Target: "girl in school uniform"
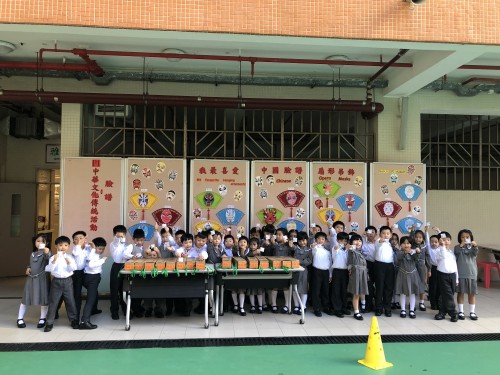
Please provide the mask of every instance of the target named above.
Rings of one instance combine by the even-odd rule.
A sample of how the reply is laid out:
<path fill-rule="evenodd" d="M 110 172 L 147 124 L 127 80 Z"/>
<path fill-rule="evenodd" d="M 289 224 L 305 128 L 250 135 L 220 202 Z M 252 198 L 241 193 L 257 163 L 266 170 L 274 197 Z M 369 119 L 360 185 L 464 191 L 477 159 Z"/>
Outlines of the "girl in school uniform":
<path fill-rule="evenodd" d="M 417 269 L 418 260 L 420 255 L 420 250 L 417 246 L 416 250 L 412 249 L 412 244 L 408 236 L 403 236 L 400 240 L 400 249 L 396 254 L 396 263 L 398 270 L 395 290 L 397 294 L 400 294 L 400 301 L 401 307 L 400 318 L 406 318 L 406 297 L 410 297 L 409 308 L 409 317 L 415 320 L 416 316 L 415 311 L 416 295 L 422 292 L 423 288 L 421 282 Z"/>
<path fill-rule="evenodd" d="M 428 252 L 427 246 L 425 240 L 425 236 L 424 232 L 420 230 L 410 231 L 410 239 L 412 239 L 415 245 L 415 247 L 420 249 L 420 251 L 417 266 L 418 273 L 420 277 L 422 285 L 424 286 L 424 291 L 427 284 L 428 276 L 428 268 L 426 262 L 428 258 L 427 252 Z M 423 291 L 419 295 L 419 311 L 426 311 L 426 307 L 424 301 L 425 296 L 425 292 Z"/>
<path fill-rule="evenodd" d="M 365 297 L 368 293 L 368 273 L 366 260 L 362 252 L 363 241 L 361 236 L 357 234 L 352 234 L 349 240 L 350 249 L 348 253 L 347 262 L 349 274 L 349 280 L 347 288 L 347 291 L 353 295 L 352 301 L 354 310 L 354 318 L 357 320 L 363 320 L 363 316 L 360 314 L 359 305 L 360 298 L 364 306 Z"/>
<path fill-rule="evenodd" d="M 304 271 L 299 273 L 299 277 L 297 286 L 298 292 L 303 304 L 304 308 L 304 313 L 306 310 L 308 294 L 308 267 L 312 264 L 313 258 L 312 251 L 308 243 L 308 236 L 306 232 L 301 231 L 297 233 L 297 243 L 294 247 L 294 258 L 299 260 L 300 266 L 304 268 Z M 301 314 L 298 298 L 295 294 L 293 294 L 294 304 L 293 313 L 299 315 Z"/>
<path fill-rule="evenodd" d="M 457 290 L 458 318 L 460 320 L 465 320 L 464 307 L 464 294 L 467 292 L 470 312 L 469 316 L 471 320 L 477 320 L 478 318 L 475 312 L 475 297 L 478 293 L 477 284 L 477 265 L 476 260 L 478 252 L 478 246 L 474 240 L 472 232 L 467 229 L 462 229 L 458 234 L 458 239 L 459 245 L 456 245 L 454 249 L 454 253 L 456 257 L 459 279 Z"/>
<path fill-rule="evenodd" d="M 250 304 L 251 304 L 250 313 L 262 314 L 263 310 L 263 296 L 264 290 L 261 288 L 252 288 L 247 291 L 249 296 Z M 249 239 L 249 252 L 248 256 L 252 257 L 261 256 L 261 249 L 264 250 L 260 246 L 260 239 L 254 237 Z M 257 299 L 257 308 L 255 303 L 255 299 Z"/>
<path fill-rule="evenodd" d="M 238 313 L 242 316 L 246 316 L 246 312 L 244 308 L 245 296 L 245 289 L 240 289 L 236 290 L 232 290 L 231 294 L 233 302 L 233 313 Z M 248 243 L 249 241 L 247 237 L 241 236 L 238 240 L 238 246 L 233 252 L 233 256 L 242 258 L 247 259 L 250 253 L 250 249 L 248 247 Z"/>
<path fill-rule="evenodd" d="M 24 317 L 27 306 L 34 305 L 40 305 L 41 309 L 40 318 L 36 328 L 44 328 L 46 323 L 46 318 L 48 310 L 49 296 L 49 274 L 44 271 L 51 255 L 50 250 L 46 245 L 46 238 L 42 235 L 37 235 L 33 240 L 34 247 L 30 259 L 30 263 L 26 271 L 27 278 L 25 284 L 22 301 L 20 305 L 17 323 L 18 328 L 26 328 Z"/>

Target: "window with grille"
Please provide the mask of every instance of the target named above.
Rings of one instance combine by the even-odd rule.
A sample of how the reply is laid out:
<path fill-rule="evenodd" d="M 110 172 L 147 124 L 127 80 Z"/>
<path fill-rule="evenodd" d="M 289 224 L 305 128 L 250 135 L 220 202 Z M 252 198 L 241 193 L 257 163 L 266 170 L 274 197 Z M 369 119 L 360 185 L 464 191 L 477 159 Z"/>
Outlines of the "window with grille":
<path fill-rule="evenodd" d="M 352 112 L 291 111 L 277 110 L 248 110 L 207 108 L 140 106 L 84 105 L 83 120 L 83 156 L 113 156 L 202 158 L 255 160 L 259 159 L 288 160 L 358 161 L 371 162 L 374 157 L 374 137 L 369 121 L 362 118 L 360 113 Z"/>
<path fill-rule="evenodd" d="M 477 116 L 463 115 L 421 114 L 421 161 L 427 165 L 427 174 L 428 188 L 438 190 L 498 190 L 500 186 L 500 116 Z"/>

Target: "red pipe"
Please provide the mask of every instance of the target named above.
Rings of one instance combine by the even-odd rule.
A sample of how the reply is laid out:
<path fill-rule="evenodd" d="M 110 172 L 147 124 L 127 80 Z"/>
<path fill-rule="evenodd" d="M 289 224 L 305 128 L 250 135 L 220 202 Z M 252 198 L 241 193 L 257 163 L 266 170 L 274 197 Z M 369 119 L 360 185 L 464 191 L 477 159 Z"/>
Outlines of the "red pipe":
<path fill-rule="evenodd" d="M 390 61 L 383 65 L 381 69 L 375 73 L 372 77 L 369 78 L 367 82 L 367 86 L 370 86 L 372 82 L 386 70 L 390 67 L 394 67 L 396 65 L 396 61 L 400 59 L 403 56 L 410 50 L 406 49 L 401 49 L 396 56 L 393 57 Z"/>
<path fill-rule="evenodd" d="M 141 104 L 179 106 L 254 109 L 274 109 L 334 111 L 347 111 L 373 113 L 381 113 L 384 108 L 382 104 L 370 101 L 342 100 L 309 100 L 287 99 L 252 98 L 201 97 L 193 96 L 169 96 L 159 95 L 125 94 L 84 93 L 70 92 L 40 92 L 26 91 L 4 90 L 0 97 L 0 101 L 19 102 L 40 102 L 44 103 L 55 102 L 63 103 L 118 104 L 141 105 Z"/>
<path fill-rule="evenodd" d="M 457 68 L 459 69 L 478 70 L 500 70 L 500 66 L 484 65 L 463 65 Z"/>
<path fill-rule="evenodd" d="M 38 64 L 35 62 L 8 62 L 4 61 L 0 63 L 0 69 L 27 69 L 34 70 L 38 69 L 45 70 L 60 70 L 78 72 L 89 72 L 89 66 L 82 64 L 58 64 L 48 63 Z"/>
<path fill-rule="evenodd" d="M 383 67 L 386 63 L 382 62 L 360 61 L 326 60 L 304 59 L 279 58 L 261 57 L 237 56 L 206 55 L 184 54 L 162 53 L 142 52 L 120 51 L 91 50 L 81 49 L 64 50 L 60 49 L 40 49 L 39 53 L 40 61 L 43 61 L 43 55 L 45 52 L 64 53 L 71 53 L 79 56 L 86 55 L 112 56 L 131 57 L 141 57 L 181 59 L 206 60 L 224 61 L 247 62 L 255 64 L 256 62 L 292 64 L 332 65 L 370 66 Z M 393 67 L 410 68 L 414 65 L 410 63 L 397 63 L 392 65 Z"/>

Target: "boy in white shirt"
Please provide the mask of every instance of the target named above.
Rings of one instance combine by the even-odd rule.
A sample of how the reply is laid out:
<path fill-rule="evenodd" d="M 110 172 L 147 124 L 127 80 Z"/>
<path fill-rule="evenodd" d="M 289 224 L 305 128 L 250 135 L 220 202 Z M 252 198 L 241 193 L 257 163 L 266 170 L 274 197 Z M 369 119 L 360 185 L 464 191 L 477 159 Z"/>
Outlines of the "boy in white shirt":
<path fill-rule="evenodd" d="M 126 253 L 127 246 L 126 243 L 126 236 L 127 230 L 125 226 L 121 225 L 117 225 L 113 229 L 114 238 L 110 245 L 110 252 L 113 259 L 113 264 L 110 273 L 110 304 L 111 316 L 113 320 L 119 320 L 119 307 L 121 306 L 124 315 L 126 311 L 126 304 L 123 298 L 123 283 L 120 271 L 127 260 L 132 257 Z"/>

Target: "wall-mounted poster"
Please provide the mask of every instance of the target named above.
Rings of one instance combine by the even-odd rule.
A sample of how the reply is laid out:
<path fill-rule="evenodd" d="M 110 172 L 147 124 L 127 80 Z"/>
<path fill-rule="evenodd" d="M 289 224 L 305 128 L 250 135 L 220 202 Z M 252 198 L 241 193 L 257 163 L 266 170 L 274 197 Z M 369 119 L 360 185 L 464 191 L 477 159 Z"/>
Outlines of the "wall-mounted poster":
<path fill-rule="evenodd" d="M 190 218 L 190 227 L 193 234 L 206 229 L 230 232 L 235 238 L 238 234 L 243 235 L 248 235 L 249 186 L 249 162 L 239 160 L 221 160 L 193 159 L 191 163 L 190 205 L 191 209 Z"/>
<path fill-rule="evenodd" d="M 96 237 L 102 237 L 108 240 L 113 238 L 112 228 L 118 224 L 122 224 L 122 214 L 123 210 L 122 199 L 122 158 L 78 158 L 64 158 L 62 163 L 61 194 L 60 233 L 69 237 L 75 232 L 81 230 L 85 231 L 89 241 Z"/>
<path fill-rule="evenodd" d="M 397 226 L 396 233 L 406 235 L 409 233 L 409 228 L 414 224 L 418 227 L 424 226 L 426 222 L 426 187 L 425 164 L 417 163 L 371 163 L 371 222 L 374 226 L 379 227 L 383 225 Z"/>
<path fill-rule="evenodd" d="M 139 228 L 144 230 L 146 239 L 150 241 L 154 234 L 155 224 L 168 226 L 174 231 L 186 228 L 186 199 L 185 195 L 186 177 L 186 162 L 182 159 L 174 159 L 128 158 L 127 162 L 126 177 L 126 194 L 127 207 L 125 222 L 131 237 L 134 230 Z"/>
<path fill-rule="evenodd" d="M 310 222 L 321 226 L 325 232 L 328 224 L 339 220 L 344 222 L 346 232 L 363 232 L 366 226 L 367 208 L 366 175 L 366 164 L 353 162 L 340 163 L 332 162 L 312 162 L 310 165 L 310 205 L 311 209 L 310 216 Z"/>
<path fill-rule="evenodd" d="M 279 161 L 252 161 L 251 193 L 252 199 L 251 222 L 252 227 L 258 223 L 262 226 L 269 224 L 289 230 L 294 229 L 301 231 L 307 231 L 309 214 L 308 209 L 308 201 L 306 197 L 308 196 L 308 166 L 307 162 Z"/>

